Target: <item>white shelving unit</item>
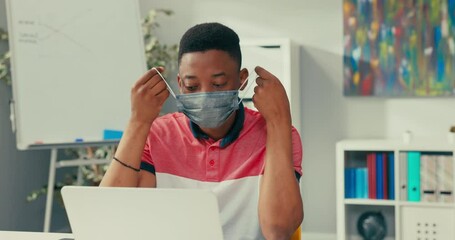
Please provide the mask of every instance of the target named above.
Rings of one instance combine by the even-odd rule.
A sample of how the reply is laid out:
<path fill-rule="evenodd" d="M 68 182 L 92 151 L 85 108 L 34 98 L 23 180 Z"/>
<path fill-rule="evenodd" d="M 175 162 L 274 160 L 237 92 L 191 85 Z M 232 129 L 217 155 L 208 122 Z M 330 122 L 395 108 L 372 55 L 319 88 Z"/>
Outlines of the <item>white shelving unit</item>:
<path fill-rule="evenodd" d="M 421 152 L 427 154 L 440 154 L 451 155 L 452 163 L 454 162 L 455 144 L 446 142 L 439 142 L 429 139 L 407 143 L 397 140 L 344 140 L 337 143 L 336 169 L 337 189 L 337 240 L 352 239 L 362 239 L 357 230 L 357 221 L 360 215 L 366 211 L 379 211 L 384 215 L 387 226 L 387 234 L 385 239 L 404 240 L 442 240 L 455 239 L 455 202 L 411 202 L 404 198 L 400 193 L 401 184 L 400 181 L 400 175 L 405 173 L 406 169 L 400 169 L 400 161 L 407 161 L 404 159 L 400 159 L 400 153 L 404 152 L 415 151 Z M 351 159 L 353 154 L 361 155 L 373 152 L 386 152 L 393 153 L 394 157 L 394 174 L 393 178 L 395 193 L 395 198 L 391 200 L 345 198 L 345 168 L 353 163 L 349 161 L 355 161 L 361 165 L 361 159 Z M 453 194 L 455 189 L 451 188 Z M 365 160 L 364 166 L 366 166 L 366 157 Z M 455 173 L 454 168 L 451 173 Z M 454 186 L 452 178 L 452 186 Z"/>

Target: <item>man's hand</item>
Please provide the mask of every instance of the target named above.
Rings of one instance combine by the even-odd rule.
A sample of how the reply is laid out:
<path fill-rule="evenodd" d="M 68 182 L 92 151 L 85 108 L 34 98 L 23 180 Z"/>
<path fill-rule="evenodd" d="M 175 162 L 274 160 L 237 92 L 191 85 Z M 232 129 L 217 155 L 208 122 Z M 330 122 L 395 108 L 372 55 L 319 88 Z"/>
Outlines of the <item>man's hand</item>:
<path fill-rule="evenodd" d="M 254 105 L 262 115 L 265 119 L 267 123 L 284 123 L 291 123 L 291 119 L 289 103 L 285 90 L 279 79 L 269 72 L 261 67 L 258 66 L 254 69 L 258 76 L 256 79 L 257 86 L 254 88 L 254 92 L 253 101 Z"/>
<path fill-rule="evenodd" d="M 142 123 L 151 124 L 156 118 L 158 116 L 165 101 L 169 95 L 169 91 L 167 90 L 165 82 L 161 78 L 155 69 L 163 73 L 164 69 L 165 68 L 159 67 L 150 70 L 143 75 L 134 85 L 131 90 L 131 121 Z"/>

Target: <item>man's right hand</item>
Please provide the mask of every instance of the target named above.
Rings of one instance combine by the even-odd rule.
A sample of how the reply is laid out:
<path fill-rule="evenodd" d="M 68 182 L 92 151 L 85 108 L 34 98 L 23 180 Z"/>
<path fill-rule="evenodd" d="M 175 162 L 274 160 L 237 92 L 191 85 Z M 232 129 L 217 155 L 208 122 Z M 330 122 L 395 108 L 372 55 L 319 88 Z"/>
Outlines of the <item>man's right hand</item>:
<path fill-rule="evenodd" d="M 165 68 L 160 67 L 147 71 L 135 84 L 131 90 L 131 118 L 125 130 L 115 154 L 116 158 L 121 160 L 116 161 L 112 161 L 99 186 L 120 187 L 156 187 L 156 179 L 155 175 L 146 171 L 133 171 L 140 168 L 141 158 L 145 144 L 151 125 L 159 114 L 163 105 L 169 94 L 166 85 L 157 72 L 163 72 Z M 130 165 L 133 169 L 126 167 L 122 164 Z"/>
<path fill-rule="evenodd" d="M 134 85 L 131 90 L 131 117 L 130 121 L 141 123 L 150 124 L 157 118 L 165 101 L 169 96 L 169 92 L 167 89 L 165 82 L 161 78 L 155 69 L 157 69 L 161 74 L 164 70 L 163 66 L 151 69 L 142 76 Z"/>

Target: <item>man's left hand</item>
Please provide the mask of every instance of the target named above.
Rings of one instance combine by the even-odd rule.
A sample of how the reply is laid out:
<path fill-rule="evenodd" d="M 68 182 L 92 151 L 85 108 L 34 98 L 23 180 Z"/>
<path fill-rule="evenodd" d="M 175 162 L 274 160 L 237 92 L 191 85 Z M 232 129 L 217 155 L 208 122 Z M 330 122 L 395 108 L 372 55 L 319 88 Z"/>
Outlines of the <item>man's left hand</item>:
<path fill-rule="evenodd" d="M 254 92 L 253 101 L 254 105 L 262 115 L 265 119 L 267 123 L 275 123 L 273 124 L 282 123 L 291 123 L 291 118 L 289 102 L 284 87 L 278 78 L 263 68 L 258 66 L 254 69 L 258 76 L 256 79 L 257 86 L 254 88 Z"/>

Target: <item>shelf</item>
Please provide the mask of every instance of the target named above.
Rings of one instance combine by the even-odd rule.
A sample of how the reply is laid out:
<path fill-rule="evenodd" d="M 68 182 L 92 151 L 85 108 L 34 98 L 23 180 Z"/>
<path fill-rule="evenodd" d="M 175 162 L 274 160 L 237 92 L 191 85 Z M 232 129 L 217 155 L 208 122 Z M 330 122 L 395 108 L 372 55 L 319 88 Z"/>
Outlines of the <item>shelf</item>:
<path fill-rule="evenodd" d="M 388 200 L 365 199 L 364 199 L 345 199 L 344 202 L 345 205 L 361 205 L 382 206 L 391 206 L 398 205 L 403 206 L 424 207 L 430 207 L 449 208 L 455 208 L 455 203 L 450 203 L 428 202 L 410 202 L 406 201 Z"/>
<path fill-rule="evenodd" d="M 430 202 L 413 202 L 401 201 L 397 203 L 402 206 L 422 207 L 429 207 L 448 208 L 455 208 L 455 204 L 453 203 L 448 203 Z"/>
<path fill-rule="evenodd" d="M 342 149 L 345 151 L 392 151 L 397 148 L 394 146 L 400 141 L 392 141 L 376 140 L 373 139 L 369 140 L 344 140 L 337 143 L 337 147 Z"/>
<path fill-rule="evenodd" d="M 384 200 L 366 199 L 345 199 L 344 202 L 347 205 L 375 205 L 388 206 L 392 206 L 396 205 L 397 201 L 395 200 Z"/>
<path fill-rule="evenodd" d="M 455 239 L 455 202 L 418 202 L 408 201 L 408 188 L 411 184 L 422 183 L 420 178 L 416 180 L 416 176 L 425 177 L 423 184 L 430 184 L 426 179 L 433 178 L 444 190 L 455 192 L 453 175 L 455 171 L 455 144 L 436 138 L 427 138 L 425 139 L 414 139 L 409 143 L 405 143 L 400 139 L 350 139 L 337 142 L 336 148 L 337 190 L 337 239 L 344 240 L 361 239 L 356 228 L 359 217 L 364 213 L 369 211 L 382 213 L 385 218 L 388 229 L 386 239 L 406 240 L 411 239 L 425 239 L 438 240 Z M 387 184 L 387 189 L 392 189 L 390 183 L 393 184 L 395 200 L 360 198 L 347 198 L 345 197 L 364 196 L 364 184 L 366 180 L 363 172 L 365 168 L 376 177 L 376 188 L 383 187 L 378 184 L 378 176 L 387 179 L 381 183 Z M 419 160 L 413 154 L 410 162 L 409 152 L 419 152 Z M 413 167 L 418 166 L 419 173 L 411 172 L 410 163 Z M 422 167 L 427 167 L 427 171 L 421 172 Z M 375 183 L 372 179 L 368 179 L 369 184 Z M 426 236 L 427 230 L 434 235 Z M 412 183 L 408 182 L 412 173 Z M 346 184 L 352 187 L 345 189 Z M 355 169 L 354 177 L 351 169 Z M 360 185 L 357 180 L 361 178 Z M 448 196 L 442 199 L 450 199 Z M 403 183 L 406 188 L 402 189 Z M 435 156 L 444 156 L 443 158 Z"/>
<path fill-rule="evenodd" d="M 392 151 L 396 150 L 403 151 L 432 151 L 451 152 L 455 150 L 455 144 L 444 141 L 440 139 L 416 139 L 409 143 L 405 143 L 399 139 L 383 140 L 370 139 L 362 140 L 357 140 L 343 140 L 338 142 L 337 146 L 345 151 Z"/>

